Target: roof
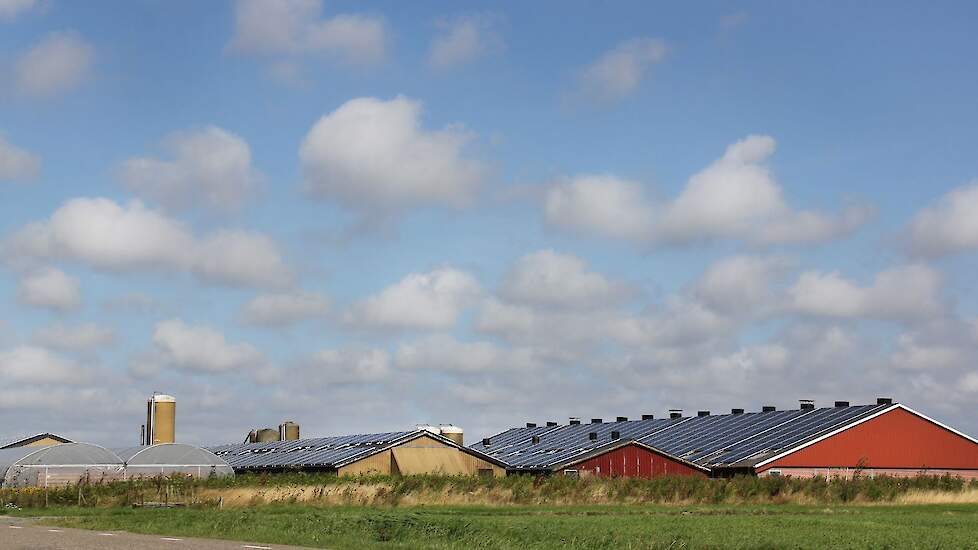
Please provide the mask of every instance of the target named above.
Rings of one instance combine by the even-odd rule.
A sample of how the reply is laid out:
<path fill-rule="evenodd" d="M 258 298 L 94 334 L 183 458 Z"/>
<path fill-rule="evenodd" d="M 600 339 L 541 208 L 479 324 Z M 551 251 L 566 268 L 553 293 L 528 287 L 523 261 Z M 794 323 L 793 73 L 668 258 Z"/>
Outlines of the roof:
<path fill-rule="evenodd" d="M 0 450 L 0 480 L 4 477 L 8 469 L 13 465 L 28 466 L 55 466 L 59 467 L 68 466 L 114 465 L 123 466 L 123 461 L 116 454 L 101 446 L 84 443 L 64 443 L 56 445 L 43 447 L 19 447 Z"/>
<path fill-rule="evenodd" d="M 336 469 L 422 436 L 428 436 L 468 454 L 476 456 L 499 466 L 506 466 L 503 462 L 478 450 L 464 447 L 445 437 L 425 430 L 392 432 L 270 442 L 233 444 L 211 447 L 207 449 L 224 460 L 235 470 L 259 470 L 301 468 L 313 468 Z"/>
<path fill-rule="evenodd" d="M 554 470 L 581 457 L 596 456 L 608 450 L 612 431 L 618 431 L 620 441 L 637 441 L 664 455 L 706 468 L 748 468 L 779 454 L 868 417 L 901 405 L 879 404 L 688 417 L 510 429 L 490 438 L 490 445 L 477 444 L 470 446 L 504 462 L 509 470 Z M 589 438 L 592 432 L 598 434 L 596 439 Z M 534 444 L 534 436 L 540 439 Z"/>
<path fill-rule="evenodd" d="M 0 436 L 0 449 L 4 449 L 24 446 L 39 440 L 46 438 L 50 438 L 58 441 L 62 443 L 68 443 L 73 442 L 69 439 L 59 435 L 45 432 L 27 435 L 11 436 Z"/>
<path fill-rule="evenodd" d="M 227 466 L 226 461 L 208 450 L 191 445 L 178 443 L 163 443 L 154 445 L 131 447 L 114 451 L 129 466 L 149 466 L 170 465 L 193 466 Z"/>
<path fill-rule="evenodd" d="M 596 448 L 591 451 L 568 460 L 564 462 L 553 465 L 551 469 L 559 470 L 579 463 L 618 449 L 623 447 L 630 446 L 638 447 L 654 453 L 658 454 L 694 469 L 709 473 L 710 469 L 676 456 L 670 455 L 641 442 L 633 440 L 617 440 Z"/>

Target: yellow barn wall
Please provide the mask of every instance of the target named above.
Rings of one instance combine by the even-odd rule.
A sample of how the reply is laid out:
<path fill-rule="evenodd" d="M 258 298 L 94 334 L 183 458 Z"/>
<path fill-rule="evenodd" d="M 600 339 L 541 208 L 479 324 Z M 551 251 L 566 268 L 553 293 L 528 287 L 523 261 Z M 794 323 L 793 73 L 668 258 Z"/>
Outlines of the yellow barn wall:
<path fill-rule="evenodd" d="M 391 474 L 392 455 L 390 450 L 386 450 L 353 463 L 338 469 L 337 474 L 343 476 L 348 476 L 376 474 L 382 475 Z"/>
<path fill-rule="evenodd" d="M 468 454 L 454 447 L 427 436 L 423 436 L 397 446 L 393 449 L 371 456 L 339 469 L 338 475 L 381 474 L 401 474 L 408 475 L 423 474 L 476 475 L 482 470 L 491 470 L 493 477 L 503 477 L 506 473 L 504 469 L 480 458 Z"/>
<path fill-rule="evenodd" d="M 30 443 L 23 446 L 30 447 L 36 447 L 56 445 L 62 443 L 60 440 L 55 439 L 48 437 L 46 437 Z"/>

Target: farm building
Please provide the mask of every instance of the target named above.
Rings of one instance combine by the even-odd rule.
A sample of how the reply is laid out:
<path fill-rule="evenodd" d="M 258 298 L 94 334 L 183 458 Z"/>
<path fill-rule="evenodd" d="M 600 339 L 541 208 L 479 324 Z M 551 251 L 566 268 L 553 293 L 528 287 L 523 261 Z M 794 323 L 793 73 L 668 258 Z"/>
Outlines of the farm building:
<path fill-rule="evenodd" d="M 125 462 L 125 478 L 165 476 L 180 474 L 190 477 L 201 478 L 233 476 L 233 470 L 225 461 L 208 450 L 191 445 L 175 443 L 162 443 L 117 450 L 116 454 Z"/>
<path fill-rule="evenodd" d="M 0 437 L 0 449 L 4 449 L 22 447 L 37 447 L 53 445 L 61 443 L 71 443 L 71 440 L 62 436 L 50 433 L 39 433 L 35 434 L 13 437 Z"/>
<path fill-rule="evenodd" d="M 646 415 L 642 420 L 606 422 L 594 418 L 591 424 L 535 425 L 507 430 L 470 447 L 504 462 L 509 473 L 564 473 L 574 475 L 613 475 L 647 477 L 670 474 L 725 476 L 737 474 L 811 476 L 853 476 L 857 471 L 865 475 L 883 474 L 901 476 L 952 474 L 967 478 L 978 478 L 978 441 L 903 405 L 882 398 L 874 405 L 851 406 L 846 402 L 836 402 L 835 407 L 819 408 L 805 401 L 799 409 L 777 411 L 773 406 L 753 413 L 734 408 L 730 414 L 714 415 L 705 410 L 690 418 L 677 412 L 662 420 Z"/>
<path fill-rule="evenodd" d="M 64 443 L 45 447 L 20 447 L 0 450 L 0 487 L 61 486 L 87 481 L 93 482 L 118 480 L 124 478 L 124 465 L 122 459 L 108 449 L 95 445 L 83 443 Z"/>
<path fill-rule="evenodd" d="M 301 470 L 333 472 L 339 475 L 380 474 L 410 475 L 436 473 L 452 475 L 478 475 L 505 476 L 504 463 L 477 450 L 464 447 L 457 441 L 424 428 L 410 431 L 252 443 L 233 444 L 214 447 L 208 449 L 226 461 L 236 472 Z"/>

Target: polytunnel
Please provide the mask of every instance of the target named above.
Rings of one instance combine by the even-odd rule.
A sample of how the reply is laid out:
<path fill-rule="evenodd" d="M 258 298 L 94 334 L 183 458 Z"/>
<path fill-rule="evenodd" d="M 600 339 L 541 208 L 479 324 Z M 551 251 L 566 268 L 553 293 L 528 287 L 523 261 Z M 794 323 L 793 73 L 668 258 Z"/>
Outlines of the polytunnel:
<path fill-rule="evenodd" d="M 178 443 L 163 443 L 152 445 L 128 448 L 116 451 L 125 464 L 126 478 L 165 476 L 176 474 L 183 474 L 191 477 L 202 478 L 230 476 L 235 475 L 232 469 L 224 460 L 208 450 L 191 445 Z"/>
<path fill-rule="evenodd" d="M 46 447 L 21 447 L 0 450 L 0 487 L 20 487 L 37 486 L 41 487 L 58 486 L 87 482 L 115 481 L 124 478 L 124 462 L 118 455 L 101 446 L 84 443 L 64 443 Z"/>

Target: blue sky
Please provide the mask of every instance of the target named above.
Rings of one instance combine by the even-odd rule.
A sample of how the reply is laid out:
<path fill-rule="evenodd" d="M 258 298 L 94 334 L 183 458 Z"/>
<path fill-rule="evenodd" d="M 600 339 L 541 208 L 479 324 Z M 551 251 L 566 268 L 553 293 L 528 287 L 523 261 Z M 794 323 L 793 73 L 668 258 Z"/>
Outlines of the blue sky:
<path fill-rule="evenodd" d="M 812 6 L 785 2 L 669 6 L 646 3 L 395 3 L 294 1 L 77 3 L 54 0 L 0 0 L 0 372 L 9 383 L 0 392 L 1 432 L 54 431 L 109 444 L 134 442 L 144 397 L 158 389 L 178 396 L 180 439 L 208 443 L 241 439 L 249 428 L 295 418 L 309 434 L 396 429 L 422 422 L 456 422 L 476 438 L 526 421 L 740 407 L 797 406 L 797 399 L 868 401 L 886 394 L 974 434 L 978 426 L 970 412 L 978 393 L 978 314 L 974 278 L 978 248 L 978 46 L 971 3 Z"/>

